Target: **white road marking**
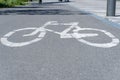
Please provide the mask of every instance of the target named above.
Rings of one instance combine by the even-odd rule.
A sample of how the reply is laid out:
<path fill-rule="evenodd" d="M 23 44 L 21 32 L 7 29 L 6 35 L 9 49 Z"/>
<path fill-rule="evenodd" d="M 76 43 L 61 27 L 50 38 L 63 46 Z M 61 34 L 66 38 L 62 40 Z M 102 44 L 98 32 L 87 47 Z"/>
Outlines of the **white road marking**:
<path fill-rule="evenodd" d="M 105 34 L 109 37 L 111 38 L 111 42 L 105 43 L 93 43 L 85 40 L 81 38 L 82 36 L 78 37 L 80 36 L 78 35 L 82 35 L 78 33 L 78 31 L 73 35 L 77 40 L 88 45 L 96 47 L 106 48 L 110 48 L 118 45 L 120 41 L 119 40 L 118 38 L 117 38 L 112 34 L 111 33 L 104 30 L 98 29 L 88 28 L 84 28 L 81 30 L 92 30 L 101 32 Z M 85 36 L 85 34 L 83 37 L 85 37 L 98 36 L 94 34 L 89 33 L 92 35 L 89 35 L 89 34 Z"/>
<path fill-rule="evenodd" d="M 31 44 L 38 41 L 42 39 L 46 33 L 47 32 L 41 32 L 39 36 L 39 37 L 36 38 L 32 40 L 25 42 L 21 42 L 17 43 L 9 41 L 8 39 L 11 35 L 12 37 L 12 33 L 13 34 L 16 32 L 24 30 L 36 30 L 36 28 L 24 28 L 22 29 L 15 30 L 11 32 L 10 32 L 3 37 L 1 39 L 1 43 L 6 46 L 13 47 L 20 47 Z M 31 36 L 30 34 L 29 36 Z M 28 36 L 28 35 L 27 34 L 27 36 Z M 24 35 L 24 37 L 25 37 L 25 36 Z"/>
<path fill-rule="evenodd" d="M 47 31 L 52 32 L 56 34 L 60 35 L 60 38 L 75 38 L 80 42 L 84 43 L 90 46 L 98 47 L 103 48 L 110 48 L 118 45 L 120 41 L 119 40 L 118 38 L 117 38 L 111 33 L 107 31 L 99 29 L 89 28 L 82 28 L 78 26 L 79 23 L 78 22 L 64 23 L 59 23 L 56 21 L 50 21 L 46 23 L 41 27 L 37 28 L 28 28 L 18 29 L 10 32 L 3 36 L 0 40 L 3 45 L 11 47 L 20 47 L 24 46 L 40 41 L 45 35 Z M 37 38 L 34 39 L 29 41 L 23 42 L 19 42 L 17 43 L 9 41 L 8 38 L 12 36 L 14 34 L 19 31 L 24 31 L 22 30 L 26 31 L 24 30 L 33 30 L 33 32 L 32 33 L 23 35 L 23 37 L 29 36 L 33 36 L 39 32 L 40 32 L 40 33 Z M 105 35 L 111 38 L 111 42 L 105 43 L 98 43 L 90 42 L 81 38 L 85 37 L 90 37 L 99 36 L 99 34 L 95 33 L 79 33 L 79 31 L 85 31 L 83 30 L 95 31 L 104 33 Z M 61 32 L 58 32 L 54 30 L 44 28 L 49 25 L 61 25 L 65 26 L 63 25 L 67 25 L 70 26 Z M 71 34 L 70 32 L 69 34 L 70 29 L 71 30 L 74 29 Z"/>

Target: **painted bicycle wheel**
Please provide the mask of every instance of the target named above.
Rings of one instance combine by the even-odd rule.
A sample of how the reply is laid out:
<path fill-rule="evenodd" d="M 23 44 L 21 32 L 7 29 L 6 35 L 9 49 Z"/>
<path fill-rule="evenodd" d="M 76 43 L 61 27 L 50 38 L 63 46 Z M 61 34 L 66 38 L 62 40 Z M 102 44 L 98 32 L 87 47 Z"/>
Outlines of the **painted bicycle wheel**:
<path fill-rule="evenodd" d="M 32 39 L 30 38 L 30 40 L 27 40 L 26 42 L 24 38 L 28 36 L 24 36 L 24 35 L 29 34 L 24 32 L 29 32 L 29 33 L 35 31 L 37 28 L 23 28 L 23 29 L 17 29 L 17 30 L 12 31 L 8 33 L 1 38 L 1 43 L 6 46 L 9 46 L 9 47 L 22 47 L 22 46 L 25 46 L 40 41 L 45 36 L 46 32 L 45 31 L 40 31 L 39 36 L 36 36 L 33 38 Z M 15 38 L 16 40 L 20 40 L 17 38 L 14 37 L 14 35 L 17 35 L 17 37 L 18 37 L 19 35 L 17 35 L 19 33 L 20 34 L 20 33 L 24 33 L 22 34 L 21 38 L 23 38 L 23 41 L 21 41 L 20 42 L 18 41 L 16 42 L 16 41 L 12 41 L 10 40 L 11 37 Z M 29 37 L 33 37 L 34 35 Z M 29 32 L 29 31 L 31 31 Z"/>
<path fill-rule="evenodd" d="M 89 28 L 82 28 L 78 30 L 73 33 L 73 37 L 77 39 L 78 41 L 91 46 L 104 48 L 108 48 L 113 47 L 119 44 L 119 42 L 120 42 L 118 38 L 117 38 L 111 33 L 107 31 L 99 29 Z M 93 38 L 97 36 L 98 37 L 100 38 L 98 39 L 96 39 L 96 41 L 100 41 L 98 40 L 101 39 L 101 41 L 106 39 L 105 38 L 101 38 L 98 36 L 100 36 L 99 33 L 104 34 L 102 35 L 108 37 L 110 41 L 106 42 L 94 42 L 94 40 L 90 40 L 91 37 L 92 38 Z M 89 33 L 83 34 L 81 35 L 80 31 L 86 31 L 84 30 L 91 32 Z M 87 39 L 85 38 L 90 38 L 88 39 Z"/>

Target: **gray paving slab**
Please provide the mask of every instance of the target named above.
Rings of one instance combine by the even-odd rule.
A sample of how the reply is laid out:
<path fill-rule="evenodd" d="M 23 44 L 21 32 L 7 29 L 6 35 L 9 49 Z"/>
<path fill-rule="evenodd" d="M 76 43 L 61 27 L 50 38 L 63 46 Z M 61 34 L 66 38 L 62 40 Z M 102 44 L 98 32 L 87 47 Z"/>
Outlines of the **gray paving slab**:
<path fill-rule="evenodd" d="M 96 15 L 108 20 L 115 23 L 119 25 L 120 23 L 120 15 L 119 17 L 120 13 L 120 1 L 118 0 L 116 0 L 116 16 L 106 16 L 107 2 L 107 0 L 91 0 L 93 1 L 89 0 L 70 0 L 73 1 L 69 4 L 76 7 L 82 10 L 84 10 Z"/>

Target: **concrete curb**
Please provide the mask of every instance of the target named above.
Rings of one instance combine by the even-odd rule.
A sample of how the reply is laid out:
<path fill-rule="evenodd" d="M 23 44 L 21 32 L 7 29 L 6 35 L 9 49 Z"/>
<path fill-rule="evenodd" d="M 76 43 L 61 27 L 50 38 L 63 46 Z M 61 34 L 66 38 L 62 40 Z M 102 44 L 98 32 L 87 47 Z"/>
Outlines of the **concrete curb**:
<path fill-rule="evenodd" d="M 68 3 L 69 6 L 70 4 L 70 6 L 75 8 L 86 13 L 90 13 L 91 15 L 92 16 L 105 23 L 106 24 L 110 25 L 119 29 L 120 29 L 120 24 L 119 24 L 115 22 L 110 21 L 109 19 L 95 14 L 91 12 L 81 9 L 76 5 L 73 5 Z"/>

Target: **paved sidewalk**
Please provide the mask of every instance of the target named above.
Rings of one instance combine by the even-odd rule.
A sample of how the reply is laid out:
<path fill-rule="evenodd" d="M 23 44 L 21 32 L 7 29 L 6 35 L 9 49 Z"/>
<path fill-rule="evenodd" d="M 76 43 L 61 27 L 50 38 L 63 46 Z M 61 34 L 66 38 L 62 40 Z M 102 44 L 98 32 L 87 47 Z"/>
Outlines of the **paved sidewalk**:
<path fill-rule="evenodd" d="M 82 10 L 87 11 L 94 14 L 102 17 L 109 20 L 110 21 L 120 24 L 120 1 L 117 1 L 116 12 L 116 16 L 114 17 L 107 17 L 106 14 L 106 9 L 107 5 L 106 7 L 107 3 L 107 0 L 70 0 L 73 1 L 69 4 L 77 8 Z"/>
<path fill-rule="evenodd" d="M 0 10 L 0 15 L 82 15 L 80 14 L 85 15 L 89 14 L 89 13 L 81 11 L 80 11 L 77 9 L 72 7 L 67 4 L 67 6 L 65 2 L 61 3 L 56 0 L 48 0 L 50 1 L 44 0 L 43 3 L 44 4 L 40 4 L 36 1 L 30 2 L 28 3 L 30 4 L 22 6 L 18 6 L 11 8 L 4 8 Z"/>

